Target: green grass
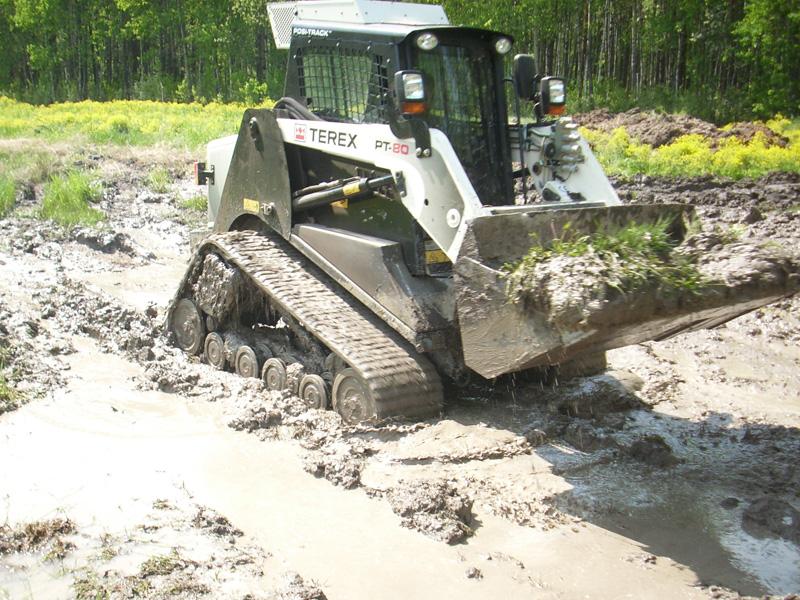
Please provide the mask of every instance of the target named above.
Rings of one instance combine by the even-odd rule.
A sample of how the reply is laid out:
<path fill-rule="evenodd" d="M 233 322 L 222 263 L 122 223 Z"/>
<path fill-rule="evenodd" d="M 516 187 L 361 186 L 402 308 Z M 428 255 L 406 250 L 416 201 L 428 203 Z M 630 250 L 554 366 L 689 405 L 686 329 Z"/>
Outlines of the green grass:
<path fill-rule="evenodd" d="M 38 150 L 30 147 L 30 144 L 20 144 L 19 147 L 11 149 L 0 149 L 0 178 L 7 178 L 17 182 L 44 183 L 56 172 L 61 168 L 62 159 L 51 150 Z"/>
<path fill-rule="evenodd" d="M 182 562 L 177 552 L 174 549 L 170 555 L 156 555 L 149 558 L 140 566 L 140 574 L 145 577 L 161 575 L 168 575 L 182 566 Z"/>
<path fill-rule="evenodd" d="M 65 227 L 77 225 L 84 225 L 93 226 L 105 219 L 103 212 L 89 205 L 99 197 L 99 190 L 85 173 L 73 171 L 63 176 L 57 176 L 52 178 L 45 189 L 43 201 L 39 215 L 43 218 L 51 220 Z"/>
<path fill-rule="evenodd" d="M 18 392 L 14 388 L 8 381 L 3 373 L 0 372 L 0 414 L 16 409 L 19 405 L 19 401 L 20 397 Z"/>
<path fill-rule="evenodd" d="M 4 217 L 13 209 L 15 202 L 15 183 L 9 178 L 0 176 L 0 218 Z"/>
<path fill-rule="evenodd" d="M 575 234 L 567 225 L 559 238 L 554 239 L 547 244 L 536 242 L 518 264 L 506 266 L 510 283 L 509 290 L 523 288 L 538 264 L 559 256 L 581 257 L 592 254 L 601 260 L 610 275 L 606 283 L 623 293 L 655 285 L 666 291 L 671 290 L 697 294 L 707 282 L 689 256 L 674 252 L 677 244 L 668 233 L 672 222 L 668 219 L 662 219 L 652 223 L 632 223 L 619 229 L 601 229 L 588 234 Z"/>
<path fill-rule="evenodd" d="M 158 167 L 148 173 L 147 180 L 148 187 L 153 191 L 157 193 L 166 193 L 172 180 L 170 173 L 164 167 Z"/>
<path fill-rule="evenodd" d="M 786 147 L 770 146 L 762 135 L 758 134 L 748 143 L 734 137 L 718 140 L 716 147 L 708 138 L 694 134 L 682 136 L 670 144 L 655 148 L 632 139 L 624 128 L 618 128 L 610 134 L 582 128 L 582 132 L 590 143 L 607 174 L 631 176 L 638 174 L 674 177 L 713 175 L 738 179 L 746 177 L 756 178 L 775 171 L 800 172 L 800 122 L 778 117 L 765 124 L 790 140 Z"/>
<path fill-rule="evenodd" d="M 206 197 L 202 195 L 198 195 L 191 198 L 186 199 L 181 202 L 181 206 L 186 209 L 195 211 L 204 212 L 206 211 L 208 206 Z"/>
<path fill-rule="evenodd" d="M 237 133 L 246 105 L 210 103 L 203 105 L 196 103 L 185 104 L 147 101 L 124 101 L 102 102 L 89 101 L 53 104 L 45 106 L 32 105 L 0 96 L 0 138 L 33 137 L 54 140 L 72 139 L 79 135 L 93 142 L 120 145 L 149 146 L 163 144 L 177 148 L 198 149 L 214 138 Z M 267 101 L 263 106 L 270 107 L 273 102 Z"/>
<path fill-rule="evenodd" d="M 13 386 L 8 380 L 4 372 L 6 368 L 6 364 L 10 356 L 10 351 L 8 347 L 0 343 L 0 414 L 16 409 L 21 404 L 22 396 Z"/>

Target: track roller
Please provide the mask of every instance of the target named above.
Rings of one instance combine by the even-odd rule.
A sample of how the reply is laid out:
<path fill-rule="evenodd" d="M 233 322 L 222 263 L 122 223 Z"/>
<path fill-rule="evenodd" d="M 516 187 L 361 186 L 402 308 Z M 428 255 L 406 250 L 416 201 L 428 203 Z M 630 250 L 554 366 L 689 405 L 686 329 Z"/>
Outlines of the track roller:
<path fill-rule="evenodd" d="M 345 423 L 353 424 L 376 419 L 375 403 L 369 389 L 361 377 L 351 368 L 345 368 L 336 375 L 333 386 L 332 395 L 333 407 L 340 415 Z"/>
<path fill-rule="evenodd" d="M 309 408 L 319 409 L 323 410 L 327 408 L 328 402 L 328 396 L 327 385 L 325 381 L 321 376 L 314 374 L 305 374 L 300 381 L 298 393 L 299 396 Z"/>
<path fill-rule="evenodd" d="M 275 358 L 269 358 L 264 364 L 261 375 L 265 385 L 270 391 L 281 391 L 286 387 L 287 379 L 287 375 L 285 363 L 281 359 Z"/>
<path fill-rule="evenodd" d="M 211 332 L 206 337 L 204 347 L 204 351 L 207 362 L 218 370 L 224 370 L 226 365 L 226 361 L 223 338 L 217 332 Z"/>
<path fill-rule="evenodd" d="M 176 305 L 172 312 L 171 325 L 178 347 L 192 355 L 196 355 L 203 347 L 205 336 L 205 327 L 204 320 L 200 312 L 193 302 L 187 298 L 182 298 Z"/>
<path fill-rule="evenodd" d="M 258 358 L 254 350 L 249 345 L 243 345 L 238 348 L 235 356 L 234 363 L 236 373 L 243 377 L 259 377 L 259 363 Z"/>

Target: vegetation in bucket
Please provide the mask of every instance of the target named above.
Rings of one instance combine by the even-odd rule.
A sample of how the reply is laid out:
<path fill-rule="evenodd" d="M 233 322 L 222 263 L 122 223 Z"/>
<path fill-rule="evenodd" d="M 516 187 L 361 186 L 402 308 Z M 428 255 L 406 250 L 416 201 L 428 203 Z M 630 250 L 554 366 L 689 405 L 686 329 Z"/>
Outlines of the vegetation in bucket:
<path fill-rule="evenodd" d="M 712 282 L 699 271 L 696 263 L 697 257 L 680 246 L 680 242 L 672 235 L 672 219 L 661 219 L 650 223 L 630 223 L 620 228 L 600 227 L 592 233 L 575 232 L 567 223 L 559 237 L 544 243 L 537 239 L 519 263 L 505 266 L 508 276 L 507 293 L 511 301 L 517 303 L 526 299 L 534 299 L 546 280 L 552 280 L 554 268 L 563 273 L 566 268 L 580 280 L 579 285 L 593 284 L 595 299 L 607 299 L 611 290 L 624 294 L 645 288 L 653 288 L 659 293 L 683 293 L 698 294 Z"/>

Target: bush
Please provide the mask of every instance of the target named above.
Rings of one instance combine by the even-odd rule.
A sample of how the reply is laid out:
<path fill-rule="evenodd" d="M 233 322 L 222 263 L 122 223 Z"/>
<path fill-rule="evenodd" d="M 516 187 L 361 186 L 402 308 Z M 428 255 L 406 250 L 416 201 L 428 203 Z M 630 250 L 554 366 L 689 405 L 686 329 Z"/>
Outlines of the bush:
<path fill-rule="evenodd" d="M 64 176 L 52 178 L 45 189 L 44 197 L 40 217 L 51 220 L 63 226 L 86 225 L 93 226 L 106 218 L 103 212 L 89 205 L 99 197 L 100 191 L 90 180 L 86 174 L 73 171 Z"/>
<path fill-rule="evenodd" d="M 631 176 L 637 174 L 674 177 L 711 175 L 740 179 L 746 177 L 756 178 L 777 171 L 800 172 L 800 133 L 796 126 L 784 119 L 767 122 L 775 131 L 789 138 L 790 142 L 786 147 L 768 144 L 763 134 L 756 134 L 752 140 L 745 142 L 736 137 L 722 138 L 715 147 L 709 139 L 697 134 L 681 136 L 670 144 L 656 148 L 632 140 L 624 128 L 619 128 L 608 134 L 583 128 L 582 132 L 595 151 L 598 159 L 608 174 Z"/>

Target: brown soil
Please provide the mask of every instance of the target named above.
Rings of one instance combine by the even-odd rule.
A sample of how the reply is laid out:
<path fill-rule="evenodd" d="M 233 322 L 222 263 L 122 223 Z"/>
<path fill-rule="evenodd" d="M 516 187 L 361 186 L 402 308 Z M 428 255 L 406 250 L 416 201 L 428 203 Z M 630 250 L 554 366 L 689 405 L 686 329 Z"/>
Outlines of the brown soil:
<path fill-rule="evenodd" d="M 699 134 L 715 142 L 730 137 L 736 137 L 745 142 L 751 141 L 758 134 L 763 135 L 768 145 L 786 146 L 789 141 L 762 124 L 745 122 L 735 123 L 724 130 L 711 123 L 690 116 L 660 113 L 635 109 L 620 113 L 613 113 L 605 109 L 596 109 L 590 112 L 573 115 L 573 120 L 580 125 L 609 133 L 623 126 L 631 137 L 654 147 L 658 147 L 670 144 L 683 135 Z"/>
<path fill-rule="evenodd" d="M 180 199 L 199 192 L 183 179 L 166 195 L 145 194 L 140 164 L 106 150 L 91 153 L 105 180 L 106 232 L 64 231 L 14 215 L 0 221 L 0 339 L 11 350 L 4 373 L 28 403 L 0 416 L 0 500 L 9 535 L 55 514 L 75 525 L 75 533 L 61 535 L 64 548 L 46 562 L 47 544 L 30 552 L 14 548 L 0 558 L 0 596 L 63 597 L 105 595 L 283 598 L 531 597 L 562 598 L 631 596 L 696 598 L 783 595 L 800 590 L 800 551 L 794 527 L 800 478 L 795 463 L 800 447 L 800 301 L 796 296 L 751 313 L 718 328 L 609 352 L 608 372 L 572 381 L 503 378 L 448 394 L 445 417 L 421 423 L 346 427 L 335 413 L 309 410 L 295 396 L 266 392 L 259 382 L 219 371 L 168 346 L 161 333 L 164 311 L 187 262 L 189 229 L 203 218 L 180 208 Z M 635 180 L 617 183 L 624 197 L 637 201 L 693 203 L 708 221 L 706 244 L 717 228 L 739 227 L 742 243 L 768 238 L 800 248 L 797 205 L 800 179 L 774 176 L 753 182 Z M 22 209 L 41 200 L 35 188 Z"/>

